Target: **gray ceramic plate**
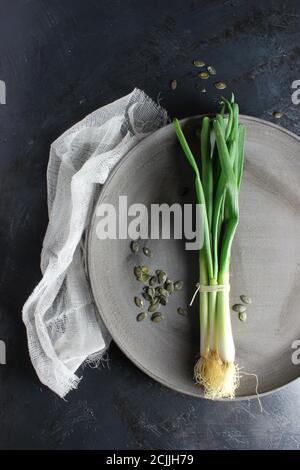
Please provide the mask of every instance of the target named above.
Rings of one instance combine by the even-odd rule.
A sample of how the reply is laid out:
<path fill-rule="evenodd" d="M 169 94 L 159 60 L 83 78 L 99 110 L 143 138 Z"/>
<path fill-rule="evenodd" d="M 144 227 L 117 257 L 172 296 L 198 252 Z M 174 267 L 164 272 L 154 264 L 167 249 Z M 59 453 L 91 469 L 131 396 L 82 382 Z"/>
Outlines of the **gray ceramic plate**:
<path fill-rule="evenodd" d="M 237 303 L 240 294 L 248 294 L 253 300 L 253 304 L 248 308 L 248 321 L 242 324 L 235 313 L 231 314 L 237 354 L 236 361 L 245 372 L 257 374 L 259 382 L 258 393 L 267 393 L 281 387 L 300 376 L 300 366 L 293 365 L 291 358 L 293 341 L 300 338 L 300 217 L 300 139 L 282 128 L 252 117 L 242 116 L 241 120 L 246 124 L 247 134 L 245 171 L 240 200 L 241 219 L 234 244 L 231 268 L 231 303 Z M 122 350 L 136 365 L 153 378 L 172 389 L 194 396 L 202 396 L 202 390 L 193 383 L 193 367 L 199 348 L 198 302 L 190 309 L 188 318 L 179 316 L 175 311 L 178 306 L 187 307 L 197 281 L 197 252 L 186 252 L 182 241 L 153 240 L 146 243 L 155 256 L 150 260 L 141 254 L 131 254 L 128 240 L 111 240 L 99 241 L 94 230 L 98 218 L 94 216 L 90 232 L 88 248 L 88 263 L 92 289 L 101 315 L 114 340 Z M 112 173 L 100 196 L 99 203 L 108 202 L 117 205 L 119 195 L 127 195 L 129 204 L 137 202 L 147 204 L 168 202 L 190 203 L 194 201 L 193 175 L 177 142 L 172 125 L 158 131 L 143 141 L 125 157 Z M 141 286 L 133 276 L 133 266 L 147 263 L 154 269 L 159 268 L 164 269 L 172 279 L 184 279 L 185 288 L 174 296 L 164 309 L 165 321 L 154 325 L 149 319 L 138 323 L 135 318 L 139 311 L 132 300 L 141 290 Z M 237 397 L 249 397 L 255 394 L 256 379 L 252 376 L 244 376 Z M 198 119 L 192 118 L 182 121 L 189 139 L 195 148 L 194 131 Z"/>

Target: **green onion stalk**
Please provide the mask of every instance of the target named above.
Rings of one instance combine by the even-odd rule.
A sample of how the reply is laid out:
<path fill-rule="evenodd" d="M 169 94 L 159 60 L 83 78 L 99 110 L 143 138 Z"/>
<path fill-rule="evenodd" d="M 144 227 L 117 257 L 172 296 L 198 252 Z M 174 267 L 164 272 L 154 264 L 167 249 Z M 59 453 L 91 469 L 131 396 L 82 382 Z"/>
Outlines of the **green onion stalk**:
<path fill-rule="evenodd" d="M 214 117 L 203 117 L 201 128 L 197 132 L 200 142 L 200 158 L 198 162 L 192 152 L 182 131 L 179 121 L 175 118 L 174 123 L 176 133 L 183 150 L 195 174 L 195 186 L 197 202 L 203 206 L 204 240 L 202 245 L 199 249 L 199 285 L 200 299 L 199 303 L 200 313 L 200 357 L 195 366 L 194 370 L 195 380 L 204 387 L 205 396 L 212 399 L 225 397 L 234 398 L 239 382 L 239 372 L 235 360 L 235 349 L 231 324 L 229 299 L 230 281 L 229 273 L 230 267 L 231 247 L 239 219 L 239 203 L 238 199 L 243 171 L 244 156 L 245 126 L 239 123 L 239 108 L 232 95 L 231 101 L 223 98 L 220 112 Z"/>

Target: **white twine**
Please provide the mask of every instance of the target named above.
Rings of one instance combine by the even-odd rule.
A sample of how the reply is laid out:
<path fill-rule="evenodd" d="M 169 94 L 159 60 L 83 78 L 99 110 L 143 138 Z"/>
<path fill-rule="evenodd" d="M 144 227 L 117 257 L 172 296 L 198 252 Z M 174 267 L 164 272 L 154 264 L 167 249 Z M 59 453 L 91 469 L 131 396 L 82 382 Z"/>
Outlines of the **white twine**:
<path fill-rule="evenodd" d="M 190 303 L 190 306 L 192 306 L 198 292 L 202 293 L 221 292 L 230 291 L 230 285 L 228 284 L 207 285 L 202 285 L 198 283 L 196 285 L 196 290 L 194 293 Z"/>

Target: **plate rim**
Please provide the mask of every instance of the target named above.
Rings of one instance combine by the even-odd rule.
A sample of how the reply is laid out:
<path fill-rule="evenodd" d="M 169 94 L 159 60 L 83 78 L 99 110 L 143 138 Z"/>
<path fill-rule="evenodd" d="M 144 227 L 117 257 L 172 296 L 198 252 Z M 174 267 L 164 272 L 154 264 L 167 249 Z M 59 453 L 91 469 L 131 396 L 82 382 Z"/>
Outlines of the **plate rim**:
<path fill-rule="evenodd" d="M 108 187 L 111 181 L 122 166 L 136 149 L 148 139 L 172 126 L 174 124 L 171 122 L 148 135 L 140 141 L 130 150 L 124 156 L 112 169 L 107 179 L 103 185 L 94 207 L 92 217 L 88 229 L 88 234 L 86 239 L 85 254 L 87 273 L 94 301 L 101 319 L 111 336 L 113 340 L 125 356 L 146 375 L 160 384 L 175 392 L 188 396 L 196 398 L 207 399 L 203 394 L 186 391 L 174 386 L 164 379 L 156 376 L 156 374 L 148 370 L 140 363 L 138 359 L 130 354 L 122 342 L 114 337 L 108 326 L 101 306 L 98 302 L 94 294 L 94 287 L 91 272 L 91 252 L 90 248 L 92 235 L 96 217 L 96 210 L 101 200 L 105 195 Z M 267 391 L 257 394 L 237 396 L 233 398 L 222 398 L 213 401 L 229 402 L 233 402 L 245 400 L 252 400 L 267 396 L 283 389 L 300 379 L 300 373 L 299 377 L 295 377 L 284 384 Z M 240 118 L 241 122 L 254 122 L 267 127 L 275 129 L 287 135 L 300 143 L 300 136 L 277 124 L 253 116 L 240 114 Z M 199 115 L 189 116 L 179 120 L 182 125 L 186 123 L 200 118 L 205 115 L 201 114 Z"/>

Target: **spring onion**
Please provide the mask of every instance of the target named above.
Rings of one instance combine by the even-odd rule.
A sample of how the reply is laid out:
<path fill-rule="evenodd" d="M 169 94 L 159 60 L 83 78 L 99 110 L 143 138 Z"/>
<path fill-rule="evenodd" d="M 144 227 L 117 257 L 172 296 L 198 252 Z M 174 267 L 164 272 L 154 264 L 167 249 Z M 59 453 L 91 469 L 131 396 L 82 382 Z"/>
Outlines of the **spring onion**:
<path fill-rule="evenodd" d="M 232 95 L 231 101 L 223 98 L 221 111 L 212 118 L 206 116 L 202 120 L 202 126 L 198 133 L 200 140 L 201 161 L 197 162 L 182 131 L 179 121 L 175 118 L 174 125 L 177 136 L 184 152 L 194 171 L 197 203 L 203 205 L 204 241 L 202 247 L 199 247 L 199 283 L 200 299 L 199 303 L 200 331 L 200 357 L 195 366 L 194 372 L 196 381 L 204 387 L 205 396 L 212 399 L 225 397 L 234 398 L 239 382 L 239 372 L 235 360 L 235 349 L 231 324 L 229 300 L 229 274 L 232 243 L 239 220 L 239 203 L 238 198 L 243 173 L 245 128 L 239 121 L 239 108 Z"/>

